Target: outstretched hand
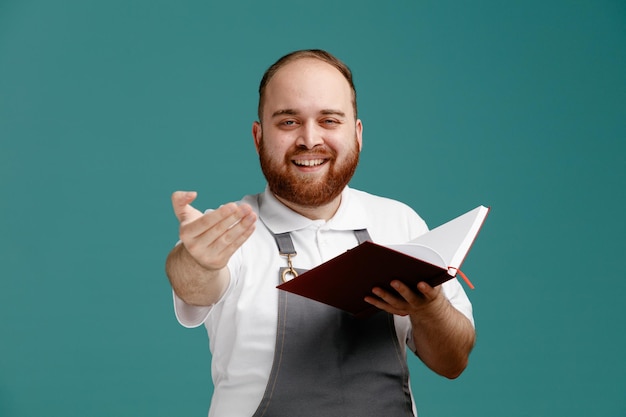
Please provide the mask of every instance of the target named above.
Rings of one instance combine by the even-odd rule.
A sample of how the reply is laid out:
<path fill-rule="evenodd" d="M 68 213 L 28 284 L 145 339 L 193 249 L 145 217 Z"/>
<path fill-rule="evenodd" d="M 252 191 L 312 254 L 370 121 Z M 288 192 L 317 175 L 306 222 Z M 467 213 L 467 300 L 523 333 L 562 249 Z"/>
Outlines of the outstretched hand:
<path fill-rule="evenodd" d="M 180 225 L 179 236 L 185 248 L 196 262 L 205 269 L 216 271 L 224 268 L 235 251 L 247 240 L 254 230 L 257 217 L 250 206 L 246 204 L 238 205 L 234 203 L 228 203 L 213 211 L 202 213 L 191 205 L 197 196 L 197 192 L 177 191 L 172 194 L 172 206 Z"/>

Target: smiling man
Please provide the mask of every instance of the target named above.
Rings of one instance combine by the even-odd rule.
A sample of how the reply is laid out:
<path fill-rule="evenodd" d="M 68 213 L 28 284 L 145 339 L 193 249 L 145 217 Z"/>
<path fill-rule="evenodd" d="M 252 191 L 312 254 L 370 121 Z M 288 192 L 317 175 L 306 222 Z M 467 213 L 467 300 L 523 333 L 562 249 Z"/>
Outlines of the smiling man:
<path fill-rule="evenodd" d="M 355 172 L 362 143 L 362 123 L 356 117 L 353 101 L 355 96 L 350 85 L 337 69 L 327 63 L 314 58 L 300 58 L 283 66 L 261 90 L 259 121 L 253 124 L 253 134 L 260 157 L 261 167 L 273 194 L 283 203 L 298 212 L 311 211 L 314 217 L 329 219 L 335 213 L 340 201 L 339 196 Z"/>
<path fill-rule="evenodd" d="M 310 269 L 369 239 L 382 244 L 406 242 L 428 231 L 424 221 L 411 209 L 402 203 L 349 188 L 348 184 L 357 167 L 362 144 L 363 125 L 357 116 L 356 94 L 349 68 L 329 53 L 319 50 L 302 50 L 284 56 L 266 71 L 259 88 L 258 121 L 253 122 L 252 133 L 267 185 L 266 191 L 202 214 L 191 205 L 197 193 L 179 191 L 172 194 L 173 209 L 180 223 L 180 242 L 167 257 L 166 270 L 173 288 L 175 311 L 179 322 L 186 327 L 206 326 L 210 342 L 214 391 L 208 416 L 360 416 L 413 416 L 416 412 L 406 361 L 407 346 L 433 371 L 453 379 L 465 369 L 475 338 L 471 305 L 459 282 L 451 280 L 434 289 L 423 282 L 413 289 L 394 281 L 395 294 L 375 288 L 366 300 L 381 311 L 368 319 L 358 319 L 331 307 L 277 290 L 283 268 L 291 261 L 296 269 Z"/>

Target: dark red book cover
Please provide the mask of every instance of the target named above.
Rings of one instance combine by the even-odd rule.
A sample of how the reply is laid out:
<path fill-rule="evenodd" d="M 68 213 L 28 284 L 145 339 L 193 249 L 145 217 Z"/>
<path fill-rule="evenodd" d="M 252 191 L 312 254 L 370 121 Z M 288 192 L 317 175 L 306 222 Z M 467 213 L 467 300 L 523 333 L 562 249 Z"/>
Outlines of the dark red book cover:
<path fill-rule="evenodd" d="M 425 281 L 433 287 L 453 278 L 447 270 L 383 246 L 367 241 L 277 287 L 280 289 L 324 303 L 351 313 L 356 316 L 367 316 L 379 310 L 364 301 L 364 297 L 371 295 L 372 288 L 377 287 L 393 291 L 389 283 L 393 280 L 398 279 L 414 289 L 419 281 Z"/>

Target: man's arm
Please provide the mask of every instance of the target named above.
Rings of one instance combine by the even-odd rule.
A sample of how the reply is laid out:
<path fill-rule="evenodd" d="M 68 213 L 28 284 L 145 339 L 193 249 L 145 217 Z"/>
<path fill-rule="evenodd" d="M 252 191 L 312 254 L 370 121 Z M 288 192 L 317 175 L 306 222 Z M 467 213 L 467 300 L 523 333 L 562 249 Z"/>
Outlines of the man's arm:
<path fill-rule="evenodd" d="M 433 288 L 421 281 L 417 287 L 418 292 L 413 291 L 400 281 L 394 281 L 390 283 L 400 296 L 390 293 L 379 288 L 374 288 L 373 293 L 380 298 L 367 297 L 366 301 L 383 310 L 393 314 L 410 317 L 416 353 L 425 364 L 436 373 L 451 379 L 459 376 L 467 366 L 469 355 L 474 345 L 475 339 L 475 330 L 472 324 L 465 316 L 452 306 L 443 293 L 441 287 Z"/>
<path fill-rule="evenodd" d="M 204 214 L 189 205 L 196 197 L 198 193 L 178 191 L 172 195 L 172 204 L 177 218 L 180 224 L 179 234 L 181 242 L 169 254 L 166 261 L 166 273 L 175 292 L 182 300 L 191 305 L 207 306 L 216 303 L 227 288 L 230 277 L 226 266 L 230 258 L 254 231 L 257 216 L 248 205 L 227 204 L 214 211 Z"/>

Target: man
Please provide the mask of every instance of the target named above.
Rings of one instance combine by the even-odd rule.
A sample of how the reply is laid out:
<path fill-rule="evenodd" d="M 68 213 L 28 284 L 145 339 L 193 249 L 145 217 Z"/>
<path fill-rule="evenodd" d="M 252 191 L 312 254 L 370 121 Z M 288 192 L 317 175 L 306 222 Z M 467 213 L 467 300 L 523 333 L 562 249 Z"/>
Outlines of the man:
<path fill-rule="evenodd" d="M 205 324 L 211 344 L 214 391 L 209 416 L 411 416 L 416 413 L 406 365 L 406 345 L 433 371 L 453 379 L 465 369 L 475 338 L 471 305 L 459 283 L 455 279 L 434 288 L 422 282 L 415 289 L 393 281 L 394 294 L 375 287 L 366 301 L 382 310 L 368 319 L 357 319 L 337 309 L 275 289 L 280 281 L 279 271 L 291 262 L 295 268 L 309 269 L 342 253 L 368 238 L 381 244 L 405 242 L 428 231 L 422 219 L 404 204 L 347 187 L 357 165 L 362 144 L 363 124 L 357 117 L 356 95 L 349 68 L 326 51 L 308 50 L 287 54 L 268 69 L 261 82 L 258 113 L 259 121 L 253 122 L 252 135 L 268 185 L 264 193 L 245 197 L 239 204 L 230 203 L 203 214 L 191 205 L 197 193 L 176 191 L 171 198 L 180 226 L 180 242 L 169 255 L 165 267 L 174 291 L 175 312 L 180 323 L 188 328 Z"/>

